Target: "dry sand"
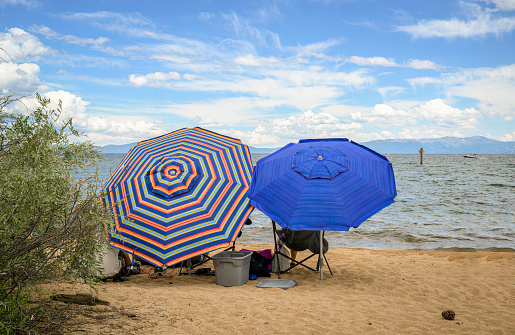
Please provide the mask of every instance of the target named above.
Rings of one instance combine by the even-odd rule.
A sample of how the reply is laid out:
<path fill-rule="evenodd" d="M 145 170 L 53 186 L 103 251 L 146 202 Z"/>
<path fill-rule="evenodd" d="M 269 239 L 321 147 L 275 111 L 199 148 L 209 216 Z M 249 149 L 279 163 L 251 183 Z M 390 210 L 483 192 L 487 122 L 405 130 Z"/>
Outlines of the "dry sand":
<path fill-rule="evenodd" d="M 168 278 L 151 279 L 145 274 L 130 276 L 129 281 L 118 283 L 109 281 L 101 285 L 98 297 L 109 302 L 109 306 L 81 306 L 61 303 L 61 311 L 70 316 L 58 333 L 73 334 L 342 334 L 515 334 L 515 253 L 407 251 L 380 251 L 331 247 L 326 255 L 332 269 L 333 277 L 325 267 L 324 280 L 320 281 L 318 273 L 298 267 L 280 278 L 296 280 L 296 285 L 288 290 L 255 287 L 262 277 L 238 287 L 224 287 L 216 285 L 215 277 L 204 275 L 178 275 L 178 269 Z M 73 294 L 86 291 L 65 282 L 55 286 L 59 293 Z M 273 248 L 269 245 L 237 244 L 237 250 L 244 248 L 254 250 Z M 457 316 L 453 322 L 442 318 L 441 311 L 452 309 Z M 309 261 L 312 266 L 317 265 L 314 257 Z M 203 266 L 213 268 L 211 261 Z"/>

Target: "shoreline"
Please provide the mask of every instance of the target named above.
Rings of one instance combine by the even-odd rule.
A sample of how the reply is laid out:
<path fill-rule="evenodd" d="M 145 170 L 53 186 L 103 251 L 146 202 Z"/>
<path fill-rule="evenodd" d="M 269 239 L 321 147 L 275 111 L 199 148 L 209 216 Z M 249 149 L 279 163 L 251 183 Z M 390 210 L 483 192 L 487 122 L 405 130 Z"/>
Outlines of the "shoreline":
<path fill-rule="evenodd" d="M 109 306 L 63 306 L 64 312 L 77 314 L 63 325 L 65 333 L 78 334 L 86 331 L 91 334 L 116 333 L 135 334 L 142 331 L 150 331 L 155 334 L 204 334 L 208 332 L 212 334 L 238 333 L 245 334 L 393 334 L 515 334 L 515 252 L 474 252 L 399 250 L 375 250 L 359 248 L 330 247 L 326 255 L 334 276 L 324 266 L 324 280 L 319 280 L 319 273 L 298 267 L 280 277 L 295 280 L 297 285 L 287 290 L 275 288 L 259 288 L 255 286 L 263 277 L 240 286 L 228 287 L 217 286 L 215 277 L 206 275 L 179 275 L 178 267 L 173 271 L 171 277 L 152 279 L 145 274 L 129 276 L 129 281 L 119 283 L 108 281 L 100 285 L 98 298 L 110 302 Z M 79 294 L 79 287 L 66 283 L 56 283 L 48 286 L 64 294 Z M 273 249 L 273 244 L 236 243 L 236 249 Z M 454 321 L 445 320 L 440 313 L 450 308 L 457 314 Z M 316 265 L 316 256 L 308 261 L 309 266 Z M 208 262 L 203 266 L 213 268 L 212 262 Z M 298 259 L 307 253 L 299 252 Z"/>

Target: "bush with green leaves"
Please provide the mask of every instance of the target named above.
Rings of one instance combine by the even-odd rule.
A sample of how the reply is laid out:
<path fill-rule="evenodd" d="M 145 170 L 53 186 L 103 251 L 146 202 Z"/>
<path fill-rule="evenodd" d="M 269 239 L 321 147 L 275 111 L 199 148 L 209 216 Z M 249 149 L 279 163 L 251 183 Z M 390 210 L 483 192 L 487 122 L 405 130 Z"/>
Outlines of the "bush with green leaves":
<path fill-rule="evenodd" d="M 39 108 L 21 113 L 10 111 L 9 105 L 21 102 L 11 96 L 0 97 L 0 333 L 18 333 L 34 328 L 44 309 L 42 301 L 35 298 L 35 285 L 45 281 L 60 278 L 74 278 L 93 286 L 98 263 L 96 256 L 105 241 L 104 221 L 109 218 L 99 199 L 99 184 L 94 167 L 102 156 L 98 148 L 88 141 L 76 141 L 82 135 L 75 130 L 71 119 L 61 120 L 62 107 L 52 108 L 49 100 L 37 94 Z"/>

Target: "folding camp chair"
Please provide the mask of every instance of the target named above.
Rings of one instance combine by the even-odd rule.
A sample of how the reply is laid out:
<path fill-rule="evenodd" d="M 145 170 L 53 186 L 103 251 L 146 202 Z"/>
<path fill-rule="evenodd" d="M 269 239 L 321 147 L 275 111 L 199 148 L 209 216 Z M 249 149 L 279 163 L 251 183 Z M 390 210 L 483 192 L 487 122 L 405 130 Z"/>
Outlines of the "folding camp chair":
<path fill-rule="evenodd" d="M 315 269 L 303 263 L 315 256 L 319 256 L 320 250 L 320 233 L 322 233 L 323 247 L 323 257 L 332 276 L 333 274 L 325 255 L 329 247 L 326 239 L 324 238 L 325 232 L 315 231 L 292 231 L 288 229 L 277 229 L 275 221 L 272 220 L 275 246 L 275 253 L 274 257 L 277 257 L 276 261 L 278 268 L 277 270 L 279 277 L 281 273 L 285 273 L 299 265 L 313 271 L 319 271 L 320 265 L 318 261 Z M 284 245 L 285 245 L 292 250 L 297 251 L 303 251 L 309 249 L 312 254 L 299 261 L 280 251 Z M 279 255 L 287 258 L 291 261 L 290 266 L 283 270 L 280 268 Z M 275 238 L 277 235 L 279 239 Z"/>

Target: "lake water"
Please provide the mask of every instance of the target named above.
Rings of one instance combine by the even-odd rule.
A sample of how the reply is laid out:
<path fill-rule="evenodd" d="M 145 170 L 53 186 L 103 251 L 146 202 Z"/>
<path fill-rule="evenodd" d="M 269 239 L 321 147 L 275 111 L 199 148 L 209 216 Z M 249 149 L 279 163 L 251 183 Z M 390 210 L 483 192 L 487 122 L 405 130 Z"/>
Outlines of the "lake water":
<path fill-rule="evenodd" d="M 345 232 L 326 232 L 326 236 L 331 246 L 390 250 L 405 249 L 471 251 L 477 250 L 496 251 L 515 251 L 515 155 L 480 155 L 478 159 L 469 159 L 459 155 L 424 155 L 424 164 L 420 166 L 420 159 L 418 155 L 392 155 L 386 156 L 393 165 L 398 195 L 394 203 L 361 224 L 358 228 Z M 270 219 L 256 208 L 251 215 L 252 225 L 243 227 L 242 237 L 237 242 L 264 243 L 273 243 L 273 235 Z M 106 159 L 99 168 L 101 179 L 105 181 L 116 168 L 125 154 L 106 154 Z M 252 155 L 254 165 L 265 155 Z"/>

